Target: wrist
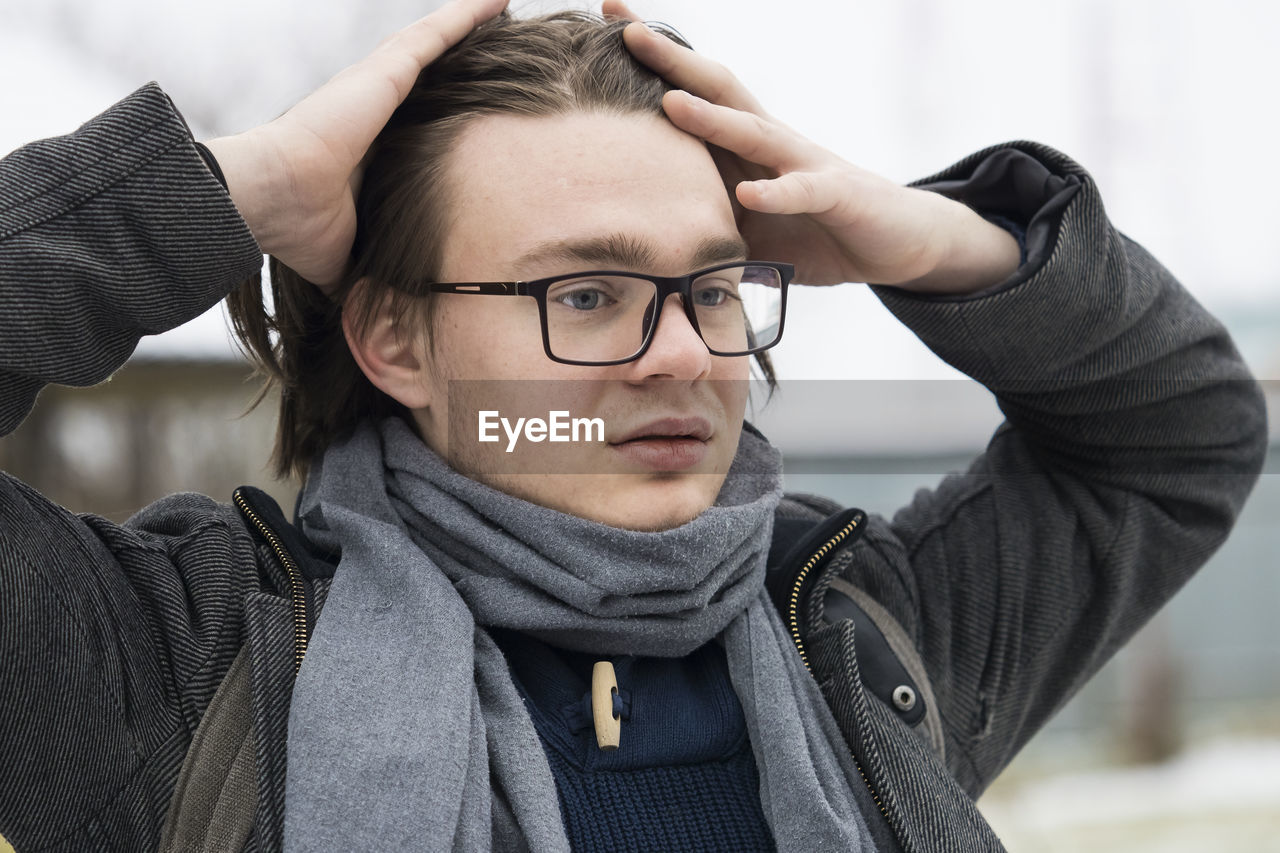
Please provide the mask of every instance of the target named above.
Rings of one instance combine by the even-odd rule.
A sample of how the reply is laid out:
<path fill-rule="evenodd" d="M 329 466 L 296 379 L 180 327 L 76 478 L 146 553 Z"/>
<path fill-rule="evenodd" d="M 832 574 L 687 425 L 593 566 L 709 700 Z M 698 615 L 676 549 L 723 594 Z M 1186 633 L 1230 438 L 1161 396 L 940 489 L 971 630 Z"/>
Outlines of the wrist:
<path fill-rule="evenodd" d="M 1005 229 L 987 220 L 965 205 L 935 194 L 938 203 L 939 241 L 945 248 L 940 254 L 938 263 L 928 274 L 899 286 L 915 291 L 949 295 L 968 295 L 996 286 L 1014 274 L 1021 264 L 1023 250 L 1017 239 Z"/>
<path fill-rule="evenodd" d="M 272 253 L 272 241 L 268 225 L 273 220 L 268 207 L 274 193 L 265 177 L 268 173 L 263 163 L 263 153 L 247 132 L 237 135 L 213 139 L 203 144 L 221 172 L 220 178 L 237 209 L 265 254 Z"/>
<path fill-rule="evenodd" d="M 227 187 L 227 182 L 225 177 L 216 158 L 208 147 L 203 143 L 197 141 L 193 143 L 209 171 L 219 182 L 225 190 Z"/>

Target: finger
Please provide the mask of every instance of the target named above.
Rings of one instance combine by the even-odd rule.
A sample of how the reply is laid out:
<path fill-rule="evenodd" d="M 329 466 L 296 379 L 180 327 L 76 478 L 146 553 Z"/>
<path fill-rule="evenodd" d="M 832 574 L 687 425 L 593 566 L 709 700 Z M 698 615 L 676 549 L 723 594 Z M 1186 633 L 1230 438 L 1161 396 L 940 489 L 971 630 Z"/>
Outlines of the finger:
<path fill-rule="evenodd" d="M 802 168 L 806 155 L 811 154 L 807 141 L 779 123 L 766 120 L 752 113 L 717 105 L 679 90 L 666 93 L 662 105 L 668 117 L 677 127 L 710 143 L 733 153 L 748 162 L 781 172 Z"/>
<path fill-rule="evenodd" d="M 797 171 L 788 173 L 777 178 L 742 182 L 736 188 L 736 197 L 744 207 L 757 212 L 769 214 L 805 214 L 818 215 L 832 211 L 843 201 L 847 200 L 848 188 L 837 176 L 827 173 Z"/>
<path fill-rule="evenodd" d="M 606 17 L 618 18 L 638 22 L 644 19 L 632 10 L 621 0 L 605 0 L 602 4 L 602 14 Z"/>
<path fill-rule="evenodd" d="M 289 111 L 285 118 L 345 151 L 347 156 L 358 161 L 395 110 L 406 97 L 423 69 L 480 24 L 496 15 L 505 7 L 507 0 L 453 0 L 441 8 L 387 38 L 368 56 L 344 70 Z"/>
<path fill-rule="evenodd" d="M 642 23 L 632 23 L 624 31 L 624 41 L 631 52 L 638 60 L 675 86 L 715 103 L 765 116 L 763 108 L 737 78 L 723 66 L 680 45 L 650 29 Z"/>
<path fill-rule="evenodd" d="M 480 24 L 497 15 L 507 4 L 507 0 L 453 0 L 431 14 L 418 20 L 384 40 L 371 54 L 351 69 L 377 76 L 385 76 L 394 80 L 403 100 L 412 86 L 421 70 L 459 41 Z"/>

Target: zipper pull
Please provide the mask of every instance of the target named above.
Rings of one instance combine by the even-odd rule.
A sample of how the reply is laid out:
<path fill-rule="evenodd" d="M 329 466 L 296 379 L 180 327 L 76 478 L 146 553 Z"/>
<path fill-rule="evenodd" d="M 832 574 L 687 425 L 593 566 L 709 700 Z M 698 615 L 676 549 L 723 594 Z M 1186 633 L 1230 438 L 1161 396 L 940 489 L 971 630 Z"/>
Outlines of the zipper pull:
<path fill-rule="evenodd" d="M 606 660 L 594 663 L 592 677 L 592 713 L 598 746 L 602 750 L 613 750 L 618 748 L 620 743 L 620 717 L 615 714 L 615 697 L 618 691 L 616 676 L 613 665 Z"/>

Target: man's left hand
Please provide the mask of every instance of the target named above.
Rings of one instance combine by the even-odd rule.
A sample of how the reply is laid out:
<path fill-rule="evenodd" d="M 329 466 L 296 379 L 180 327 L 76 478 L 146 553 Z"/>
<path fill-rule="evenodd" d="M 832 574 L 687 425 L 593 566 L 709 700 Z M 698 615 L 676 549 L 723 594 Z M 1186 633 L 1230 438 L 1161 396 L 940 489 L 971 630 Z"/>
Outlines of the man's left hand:
<path fill-rule="evenodd" d="M 932 192 L 904 187 L 843 160 L 770 116 L 749 92 L 726 68 L 635 22 L 623 34 L 631 54 L 679 89 L 663 97 L 666 116 L 678 127 L 710 143 L 735 207 L 739 227 L 754 258 L 793 262 L 798 283 L 820 285 L 868 281 L 929 293 L 970 293 L 998 284 L 1016 270 L 1021 252 L 1013 236 L 963 205 Z M 603 13 L 639 21 L 621 0 L 605 0 Z"/>

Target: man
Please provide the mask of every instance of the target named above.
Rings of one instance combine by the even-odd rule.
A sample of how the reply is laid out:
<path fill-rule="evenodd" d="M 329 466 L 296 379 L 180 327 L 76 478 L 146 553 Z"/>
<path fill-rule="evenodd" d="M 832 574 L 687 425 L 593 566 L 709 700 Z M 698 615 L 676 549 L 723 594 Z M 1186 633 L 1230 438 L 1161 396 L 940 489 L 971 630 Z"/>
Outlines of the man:
<path fill-rule="evenodd" d="M 210 144 L 204 163 L 159 90 L 143 90 L 78 135 L 5 159 L 2 186 L 34 184 L 33 201 L 6 205 L 2 424 L 11 429 L 45 381 L 95 382 L 119 364 L 140 332 L 174 325 L 255 271 L 260 249 L 275 257 L 276 319 L 237 292 L 242 331 L 316 308 L 392 417 L 358 419 L 292 459 L 309 472 L 295 529 L 248 492 L 229 508 L 189 495 L 160 501 L 123 527 L 69 515 L 11 479 L 2 481 L 3 545 L 6 680 L 28 699 L 5 708 L 5 750 L 33 768 L 28 786 L 0 785 L 0 831 L 17 846 L 137 847 L 183 837 L 188 757 L 220 684 L 249 680 L 252 724 L 240 741 L 256 804 L 204 829 L 255 849 L 369 848 L 998 849 L 971 801 L 1068 694 L 1220 543 L 1257 473 L 1264 437 L 1259 399 L 1225 334 L 1152 259 L 1109 227 L 1087 175 L 1063 156 L 1036 146 L 982 152 L 939 176 L 930 192 L 896 186 L 847 164 L 776 123 L 722 69 L 637 24 L 625 29 L 626 49 L 681 90 L 660 95 L 663 114 L 599 105 L 465 116 L 437 157 L 403 158 L 435 179 L 395 170 L 395 138 L 456 62 L 496 68 L 483 84 L 508 80 L 501 38 L 520 36 L 491 0 L 459 0 L 401 33 L 272 124 Z M 781 292 L 791 263 L 798 283 L 881 282 L 880 296 L 942 356 L 995 390 L 1009 419 L 974 466 L 888 522 L 780 499 L 776 453 L 742 422 L 747 356 L 760 341 L 719 337 L 716 311 L 770 269 Z M 503 449 L 458 426 L 525 387 L 569 389 L 575 414 L 604 421 L 604 442 L 581 450 L 586 472 L 497 465 Z M 399 217 L 429 248 L 388 249 L 376 222 L 398 187 L 438 197 L 439 234 Z M 264 334 L 245 334 L 280 375 L 335 356 L 311 324 L 278 323 L 283 363 Z M 336 385 L 288 383 L 285 406 L 308 394 L 343 412 Z M 594 663 L 612 661 L 623 674 L 596 709 Z M 422 325 L 392 294 L 437 294 Z M 890 695 L 878 694 L 872 662 L 906 672 Z M 611 754 L 591 745 L 610 720 L 622 729 Z M 766 559 L 779 540 L 797 555 Z M 379 273 L 391 262 L 421 274 Z"/>

